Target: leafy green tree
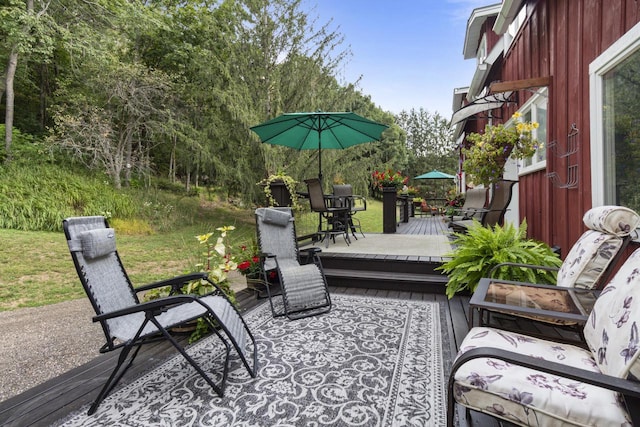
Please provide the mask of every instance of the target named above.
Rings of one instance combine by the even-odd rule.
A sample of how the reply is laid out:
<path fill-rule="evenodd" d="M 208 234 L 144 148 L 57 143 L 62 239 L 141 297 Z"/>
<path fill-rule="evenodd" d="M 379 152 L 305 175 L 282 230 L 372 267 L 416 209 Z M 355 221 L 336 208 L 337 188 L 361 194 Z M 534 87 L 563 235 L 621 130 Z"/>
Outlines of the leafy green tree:
<path fill-rule="evenodd" d="M 0 41 L 0 51 L 6 65 L 1 74 L 3 78 L 0 87 L 0 99 L 5 95 L 5 161 L 10 163 L 12 156 L 11 152 L 15 106 L 15 92 L 14 81 L 18 67 L 18 59 L 22 57 L 26 61 L 30 58 L 39 58 L 43 61 L 48 61 L 53 48 L 53 41 L 51 33 L 55 26 L 49 17 L 47 10 L 50 2 L 31 0 L 8 0 L 0 9 Z"/>
<path fill-rule="evenodd" d="M 410 158 L 408 171 L 412 177 L 436 169 L 448 173 L 454 173 L 457 169 L 457 157 L 449 121 L 444 118 L 437 112 L 433 114 L 421 107 L 417 110 L 413 108 L 408 111 L 404 110 L 396 116 L 397 123 L 406 133 L 406 146 L 410 154 Z"/>

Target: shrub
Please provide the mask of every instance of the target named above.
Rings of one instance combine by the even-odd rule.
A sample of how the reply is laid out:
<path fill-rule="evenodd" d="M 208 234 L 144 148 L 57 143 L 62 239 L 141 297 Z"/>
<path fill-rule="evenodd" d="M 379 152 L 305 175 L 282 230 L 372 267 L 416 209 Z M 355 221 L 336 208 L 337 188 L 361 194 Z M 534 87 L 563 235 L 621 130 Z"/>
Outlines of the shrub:
<path fill-rule="evenodd" d="M 449 277 L 445 294 L 450 298 L 456 293 L 467 289 L 474 292 L 481 278 L 488 277 L 490 270 L 499 264 L 507 262 L 559 267 L 562 262 L 547 244 L 530 239 L 526 239 L 527 224 L 525 219 L 518 229 L 510 224 L 504 226 L 484 227 L 477 221 L 469 228 L 467 234 L 455 233 L 455 239 L 451 242 L 455 249 L 449 255 L 452 259 L 437 269 L 444 271 Z M 535 283 L 556 284 L 556 277 L 554 272 L 525 268 L 504 266 L 494 272 L 494 277 L 503 280 L 511 280 Z"/>

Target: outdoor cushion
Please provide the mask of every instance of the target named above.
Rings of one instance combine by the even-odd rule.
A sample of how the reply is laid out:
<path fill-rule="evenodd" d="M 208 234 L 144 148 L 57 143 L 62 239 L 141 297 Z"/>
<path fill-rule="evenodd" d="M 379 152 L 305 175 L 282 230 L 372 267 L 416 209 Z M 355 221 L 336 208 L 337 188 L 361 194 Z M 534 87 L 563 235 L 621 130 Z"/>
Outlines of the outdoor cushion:
<path fill-rule="evenodd" d="M 275 209 L 265 208 L 263 211 L 263 216 L 262 220 L 266 223 L 276 225 L 282 227 L 286 227 L 289 222 L 293 218 L 292 215 L 287 212 L 280 211 Z"/>
<path fill-rule="evenodd" d="M 627 208 L 616 206 L 603 206 L 593 208 L 586 212 L 583 218 L 584 225 L 589 228 L 573 246 L 564 261 L 558 273 L 557 280 L 558 286 L 592 289 L 597 285 L 601 276 L 622 246 L 624 242 L 623 238 L 636 228 L 640 221 L 640 217 L 633 211 Z"/>
<path fill-rule="evenodd" d="M 100 229 L 96 229 L 85 231 L 80 234 L 80 238 L 83 256 L 88 259 L 94 259 L 115 252 L 116 246 L 115 232 L 113 228 L 104 228 Z"/>
<path fill-rule="evenodd" d="M 621 405 L 615 392 L 561 377 L 541 372 L 491 358 L 477 358 L 464 363 L 455 373 L 454 397 L 456 401 L 474 410 L 485 412 L 521 425 L 572 425 L 595 426 L 631 425 L 627 412 Z M 461 345 L 460 354 L 478 347 L 498 348 L 537 358 L 542 363 L 547 360 L 595 372 L 600 371 L 591 351 L 579 347 L 535 338 L 492 328 L 476 327 L 469 332 Z"/>
<path fill-rule="evenodd" d="M 591 209 L 585 213 L 583 220 L 584 224 L 589 228 L 593 230 L 598 230 L 603 232 L 617 235 L 623 237 L 631 233 L 640 223 L 640 218 L 636 212 L 628 208 L 619 206 L 600 206 Z"/>
<path fill-rule="evenodd" d="M 596 362 L 602 372 L 616 377 L 627 378 L 630 373 L 636 378 L 640 378 L 640 364 L 638 360 L 639 338 L 637 321 L 640 317 L 640 252 L 638 248 L 623 265 L 612 280 L 606 286 L 597 300 L 584 328 L 584 334 L 586 342 L 593 353 L 598 355 Z"/>
<path fill-rule="evenodd" d="M 572 287 L 590 289 L 596 286 L 600 277 L 623 244 L 623 239 L 613 234 L 607 234 L 594 230 L 587 230 L 573 246 L 564 261 L 558 272 L 557 281 L 557 286 Z"/>

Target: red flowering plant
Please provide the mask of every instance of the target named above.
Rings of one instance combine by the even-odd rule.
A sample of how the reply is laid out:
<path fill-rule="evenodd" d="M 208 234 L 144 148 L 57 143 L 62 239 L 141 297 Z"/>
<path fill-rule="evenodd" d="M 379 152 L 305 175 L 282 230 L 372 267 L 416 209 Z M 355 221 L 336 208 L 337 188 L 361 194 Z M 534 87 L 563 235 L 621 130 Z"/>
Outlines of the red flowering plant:
<path fill-rule="evenodd" d="M 258 255 L 256 246 L 254 245 L 250 248 L 243 244 L 240 248 L 241 252 L 239 256 L 240 261 L 237 266 L 237 270 L 239 270 L 242 275 L 247 276 L 251 278 L 258 278 L 261 272 L 261 261 Z"/>
<path fill-rule="evenodd" d="M 387 187 L 393 187 L 398 188 L 408 183 L 409 179 L 407 176 L 403 176 L 400 171 L 393 171 L 392 169 L 388 169 L 388 170 L 380 172 L 376 170 L 372 173 L 372 177 L 375 185 L 380 188 Z"/>

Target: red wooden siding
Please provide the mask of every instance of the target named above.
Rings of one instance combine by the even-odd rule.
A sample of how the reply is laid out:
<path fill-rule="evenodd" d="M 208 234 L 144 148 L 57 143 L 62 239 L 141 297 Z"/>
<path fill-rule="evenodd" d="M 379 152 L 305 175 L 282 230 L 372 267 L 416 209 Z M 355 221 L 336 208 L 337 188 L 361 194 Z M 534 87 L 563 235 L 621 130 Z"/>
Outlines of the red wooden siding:
<path fill-rule="evenodd" d="M 573 123 L 579 130 L 578 138 L 579 152 L 568 158 L 558 158 L 550 149 L 547 158 L 547 170 L 520 177 L 520 216 L 527 219 L 529 227 L 529 236 L 562 247 L 564 255 L 584 231 L 581 219 L 585 211 L 591 207 L 589 88 L 588 66 L 592 61 L 640 20 L 640 2 L 629 0 L 541 0 L 528 2 L 533 10 L 505 56 L 502 71 L 502 80 L 506 81 L 548 76 L 552 76 L 552 82 L 549 87 L 548 124 L 548 141 L 557 141 L 559 151 L 566 150 L 567 137 Z M 579 166 L 579 183 L 576 189 L 563 189 L 554 186 L 546 176 L 547 172 L 557 171 L 562 179 L 566 179 L 567 162 L 576 163 L 576 159 Z M 528 91 L 519 91 L 519 105 L 523 104 L 532 94 Z M 509 107 L 508 115 L 513 113 L 518 107 Z"/>

